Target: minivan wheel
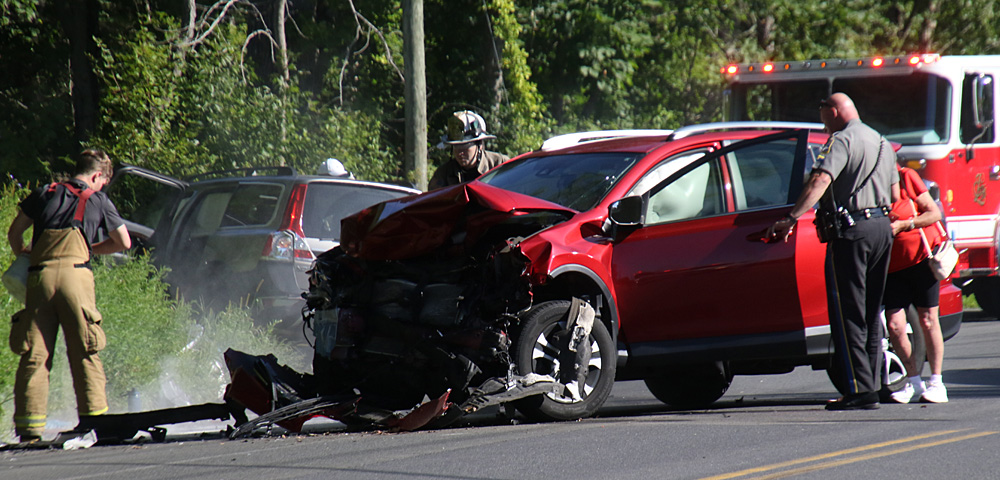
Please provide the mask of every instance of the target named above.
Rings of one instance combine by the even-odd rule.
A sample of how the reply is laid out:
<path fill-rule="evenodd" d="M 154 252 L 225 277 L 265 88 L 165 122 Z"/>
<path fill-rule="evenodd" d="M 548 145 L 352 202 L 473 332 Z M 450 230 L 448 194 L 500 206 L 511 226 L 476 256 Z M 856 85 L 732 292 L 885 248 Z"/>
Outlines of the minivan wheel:
<path fill-rule="evenodd" d="M 724 362 L 709 363 L 690 365 L 680 365 L 676 367 L 676 371 L 656 375 L 644 379 L 646 386 L 657 399 L 671 406 L 684 409 L 705 408 L 723 396 L 731 384 L 733 376 Z"/>
<path fill-rule="evenodd" d="M 586 348 L 583 354 L 584 382 L 566 381 L 568 363 L 567 358 L 582 358 L 568 350 L 570 335 L 566 325 L 571 302 L 562 300 L 541 303 L 526 314 L 522 321 L 523 328 L 517 340 L 515 355 L 518 373 L 522 375 L 533 373 L 551 376 L 566 387 L 560 392 L 529 397 L 515 402 L 515 407 L 530 419 L 543 421 L 554 420 L 571 420 L 592 416 L 609 396 L 615 379 L 617 353 L 608 330 L 599 319 L 595 321 L 588 338 L 582 342 L 581 348 Z"/>
<path fill-rule="evenodd" d="M 900 358 L 893 352 L 885 352 L 882 370 L 882 387 L 880 391 L 880 401 L 885 402 L 891 401 L 891 394 L 904 388 L 907 377 L 920 374 L 926 362 L 926 347 L 922 329 L 916 309 L 912 305 L 906 309 L 906 319 L 910 329 L 908 336 L 911 347 L 911 354 L 916 360 L 918 372 L 907 372 Z"/>
<path fill-rule="evenodd" d="M 907 375 L 906 369 L 901 360 L 893 351 L 888 351 L 884 353 L 884 361 L 882 369 L 882 386 L 879 392 L 879 397 L 881 402 L 887 402 L 891 401 L 891 395 L 900 390 L 905 386 Z"/>

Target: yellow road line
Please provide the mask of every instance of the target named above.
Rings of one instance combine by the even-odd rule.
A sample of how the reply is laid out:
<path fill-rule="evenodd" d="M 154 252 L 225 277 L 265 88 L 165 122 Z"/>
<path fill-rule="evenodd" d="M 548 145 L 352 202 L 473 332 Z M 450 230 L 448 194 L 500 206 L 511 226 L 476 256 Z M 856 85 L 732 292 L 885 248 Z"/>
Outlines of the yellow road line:
<path fill-rule="evenodd" d="M 975 433 L 958 437 L 949 438 L 925 444 L 916 445 L 882 452 L 876 452 L 866 455 L 838 460 L 777 473 L 760 477 L 752 477 L 756 480 L 777 479 L 811 472 L 886 456 L 904 453 L 915 450 L 981 437 L 998 433 L 998 432 L 987 431 Z"/>
<path fill-rule="evenodd" d="M 879 448 L 902 444 L 939 436 L 952 434 L 964 431 L 965 430 L 947 430 L 943 431 L 934 432 L 863 446 L 828 453 L 749 469 L 739 471 L 710 477 L 706 477 L 701 480 L 724 480 L 759 473 L 775 470 L 787 467 L 866 451 Z M 997 433 L 999 432 L 985 432 L 974 436 L 982 436 Z M 911 449 L 925 447 L 921 445 Z"/>

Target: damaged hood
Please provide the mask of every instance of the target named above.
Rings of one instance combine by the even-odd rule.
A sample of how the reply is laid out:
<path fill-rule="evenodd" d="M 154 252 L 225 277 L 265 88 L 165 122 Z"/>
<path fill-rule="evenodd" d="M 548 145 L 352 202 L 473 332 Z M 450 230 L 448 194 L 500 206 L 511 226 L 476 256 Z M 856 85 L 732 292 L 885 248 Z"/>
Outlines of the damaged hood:
<path fill-rule="evenodd" d="M 490 228 L 514 217 L 537 213 L 549 213 L 544 223 L 538 225 L 539 230 L 569 219 L 578 212 L 538 198 L 512 192 L 474 181 L 469 183 L 444 188 L 423 194 L 380 203 L 342 220 L 341 248 L 350 255 L 371 260 L 397 260 L 422 256 L 442 247 L 468 248 L 476 243 Z"/>

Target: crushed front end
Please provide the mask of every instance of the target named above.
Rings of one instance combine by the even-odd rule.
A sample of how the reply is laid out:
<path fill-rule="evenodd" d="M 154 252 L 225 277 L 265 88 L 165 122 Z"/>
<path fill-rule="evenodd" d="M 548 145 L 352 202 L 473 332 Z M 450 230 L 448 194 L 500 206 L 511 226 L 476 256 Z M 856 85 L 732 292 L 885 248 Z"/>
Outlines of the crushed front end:
<path fill-rule="evenodd" d="M 519 314 L 532 306 L 531 262 L 517 246 L 522 239 L 566 219 L 572 212 L 504 207 L 505 203 L 524 203 L 524 198 L 511 199 L 501 191 L 475 190 L 464 185 L 417 197 L 384 203 L 344 220 L 342 245 L 318 256 L 312 269 L 303 317 L 315 336 L 313 371 L 299 400 L 311 414 L 330 416 L 349 424 L 367 423 L 404 430 L 443 425 L 484 407 L 563 389 L 551 375 L 518 374 L 511 351 L 521 328 Z M 275 397 L 272 403 L 248 407 L 262 416 L 296 402 Z M 297 430 L 302 424 L 283 419 L 281 425 Z M 276 390 L 258 377 L 261 391 Z"/>

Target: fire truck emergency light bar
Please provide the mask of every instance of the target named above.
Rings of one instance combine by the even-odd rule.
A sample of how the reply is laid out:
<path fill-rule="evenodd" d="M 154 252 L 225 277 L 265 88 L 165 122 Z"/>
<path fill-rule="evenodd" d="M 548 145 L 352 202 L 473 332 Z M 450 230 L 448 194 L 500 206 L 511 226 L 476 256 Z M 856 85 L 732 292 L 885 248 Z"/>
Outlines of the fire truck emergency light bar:
<path fill-rule="evenodd" d="M 750 74 L 779 74 L 784 71 L 793 72 L 842 70 L 876 69 L 892 67 L 896 66 L 901 67 L 918 68 L 923 65 L 934 63 L 940 59 L 940 54 L 911 54 L 913 55 L 893 56 L 887 57 L 879 56 L 850 59 L 828 59 L 781 62 L 773 62 L 738 64 L 729 64 L 721 69 L 720 73 L 729 77 Z"/>

